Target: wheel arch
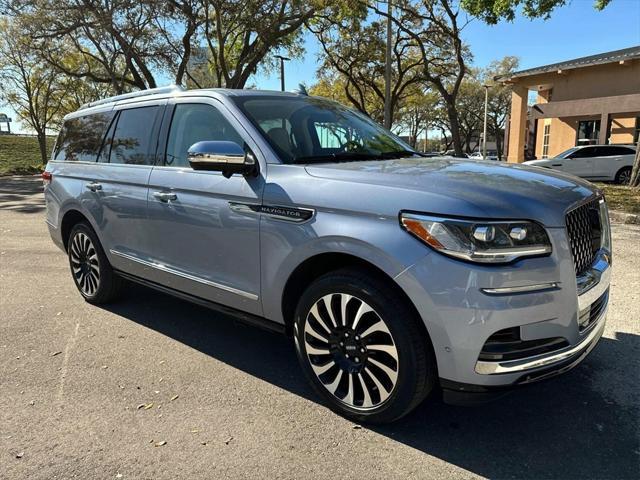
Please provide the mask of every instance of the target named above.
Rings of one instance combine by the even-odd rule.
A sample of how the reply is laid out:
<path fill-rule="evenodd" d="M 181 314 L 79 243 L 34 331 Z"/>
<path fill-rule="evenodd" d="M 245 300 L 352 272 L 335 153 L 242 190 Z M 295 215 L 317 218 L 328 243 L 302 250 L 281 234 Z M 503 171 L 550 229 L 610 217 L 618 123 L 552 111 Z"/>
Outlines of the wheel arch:
<path fill-rule="evenodd" d="M 64 213 L 60 226 L 60 231 L 63 244 L 66 252 L 67 250 L 69 238 L 71 231 L 75 225 L 81 222 L 85 222 L 93 228 L 90 221 L 83 213 L 78 210 L 74 208 L 71 208 Z"/>
<path fill-rule="evenodd" d="M 318 278 L 330 272 L 348 268 L 352 268 L 377 277 L 392 289 L 412 311 L 424 336 L 425 340 L 431 341 L 426 326 L 422 320 L 417 308 L 413 302 L 396 281 L 385 271 L 369 261 L 350 253 L 336 252 L 325 252 L 309 257 L 298 265 L 289 276 L 285 284 L 281 300 L 282 313 L 287 334 L 292 336 L 295 311 L 299 298 L 309 285 Z"/>

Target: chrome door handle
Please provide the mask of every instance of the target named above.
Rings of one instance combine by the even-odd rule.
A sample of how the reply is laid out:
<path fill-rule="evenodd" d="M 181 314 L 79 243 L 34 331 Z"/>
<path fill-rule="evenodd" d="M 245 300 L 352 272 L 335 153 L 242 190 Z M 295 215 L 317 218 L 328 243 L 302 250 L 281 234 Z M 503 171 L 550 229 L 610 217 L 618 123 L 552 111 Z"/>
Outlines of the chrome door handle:
<path fill-rule="evenodd" d="M 102 186 L 100 183 L 96 182 L 92 182 L 88 184 L 87 183 L 86 188 L 89 190 L 93 192 L 95 192 L 101 190 L 102 190 Z"/>
<path fill-rule="evenodd" d="M 155 198 L 163 202 L 167 202 L 174 201 L 177 199 L 177 195 L 175 193 L 167 192 L 154 192 L 153 194 L 154 198 Z"/>

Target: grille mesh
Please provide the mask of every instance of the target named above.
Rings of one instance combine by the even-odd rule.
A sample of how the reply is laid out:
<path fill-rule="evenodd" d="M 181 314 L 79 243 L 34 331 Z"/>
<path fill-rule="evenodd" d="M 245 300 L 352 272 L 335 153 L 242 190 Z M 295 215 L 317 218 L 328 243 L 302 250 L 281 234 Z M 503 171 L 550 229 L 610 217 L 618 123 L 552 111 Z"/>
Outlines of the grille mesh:
<path fill-rule="evenodd" d="M 599 212 L 599 198 L 573 209 L 566 214 L 566 223 L 574 264 L 576 275 L 580 275 L 586 271 L 591 265 L 600 246 L 601 226 Z"/>

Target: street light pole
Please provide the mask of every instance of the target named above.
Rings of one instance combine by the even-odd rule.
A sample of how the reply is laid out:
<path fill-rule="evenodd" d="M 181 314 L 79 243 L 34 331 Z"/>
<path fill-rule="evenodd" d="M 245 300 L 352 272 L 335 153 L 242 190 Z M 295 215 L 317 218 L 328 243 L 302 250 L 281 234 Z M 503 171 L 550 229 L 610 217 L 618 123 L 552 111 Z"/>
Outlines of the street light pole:
<path fill-rule="evenodd" d="M 285 80 L 284 63 L 285 61 L 289 61 L 291 59 L 280 55 L 275 55 L 275 59 L 276 58 L 280 59 L 280 73 L 281 87 L 281 91 L 285 92 Z"/>
<path fill-rule="evenodd" d="M 488 95 L 489 85 L 484 85 L 485 91 L 485 97 L 484 120 L 483 131 L 482 152 L 483 160 L 486 160 L 486 155 L 487 155 L 486 151 L 487 133 L 487 127 L 488 105 Z"/>
<path fill-rule="evenodd" d="M 391 0 L 387 0 L 387 14 L 386 37 L 385 73 L 385 79 L 384 118 L 384 128 L 391 129 L 392 120 L 391 117 L 391 68 L 392 42 L 392 7 Z"/>

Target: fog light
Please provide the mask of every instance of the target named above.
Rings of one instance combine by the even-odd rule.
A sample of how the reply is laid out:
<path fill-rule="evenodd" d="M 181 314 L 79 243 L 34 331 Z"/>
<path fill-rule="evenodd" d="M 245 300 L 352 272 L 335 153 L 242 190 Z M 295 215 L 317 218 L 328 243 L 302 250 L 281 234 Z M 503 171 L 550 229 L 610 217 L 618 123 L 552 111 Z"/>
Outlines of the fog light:
<path fill-rule="evenodd" d="M 473 229 L 473 236 L 476 240 L 484 242 L 491 242 L 495 237 L 495 228 L 492 226 L 478 226 Z"/>

